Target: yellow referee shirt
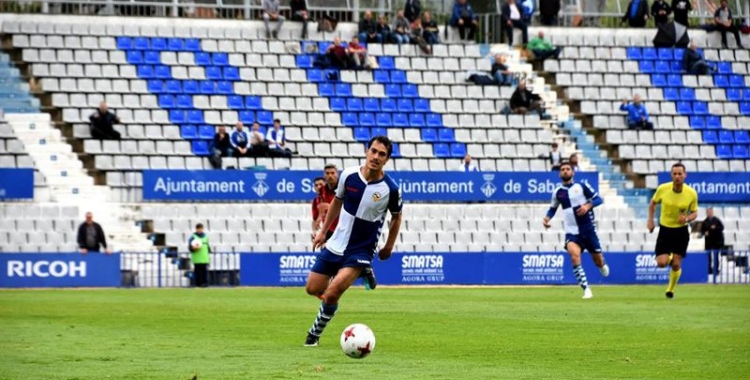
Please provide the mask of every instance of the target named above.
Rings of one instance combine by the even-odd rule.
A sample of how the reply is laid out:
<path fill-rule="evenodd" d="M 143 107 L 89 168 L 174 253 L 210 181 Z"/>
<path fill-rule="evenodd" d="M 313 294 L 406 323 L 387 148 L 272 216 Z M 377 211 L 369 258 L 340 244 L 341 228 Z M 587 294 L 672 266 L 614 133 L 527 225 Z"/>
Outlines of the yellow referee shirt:
<path fill-rule="evenodd" d="M 677 228 L 685 226 L 686 224 L 679 223 L 678 219 L 680 215 L 687 215 L 697 210 L 698 206 L 698 197 L 696 191 L 686 184 L 683 184 L 682 191 L 679 193 L 673 191 L 673 183 L 669 182 L 663 184 L 658 187 L 652 199 L 654 203 L 661 204 L 661 210 L 659 222 L 661 226 L 672 228 Z"/>

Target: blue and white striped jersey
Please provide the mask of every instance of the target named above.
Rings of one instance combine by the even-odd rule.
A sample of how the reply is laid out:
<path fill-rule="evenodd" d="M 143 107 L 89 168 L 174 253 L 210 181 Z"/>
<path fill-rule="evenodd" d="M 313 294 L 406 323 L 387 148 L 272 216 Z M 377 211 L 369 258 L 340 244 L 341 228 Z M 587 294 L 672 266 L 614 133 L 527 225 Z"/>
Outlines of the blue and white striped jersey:
<path fill-rule="evenodd" d="M 551 218 L 556 212 L 558 206 L 562 206 L 563 212 L 563 221 L 566 234 L 571 234 L 576 235 L 588 232 L 595 231 L 593 206 L 585 215 L 581 216 L 576 215 L 576 211 L 583 205 L 590 201 L 594 207 L 604 203 L 592 187 L 586 183 L 572 183 L 567 185 L 561 184 L 554 190 L 550 207 L 547 216 Z"/>
<path fill-rule="evenodd" d="M 379 180 L 367 183 L 358 166 L 345 169 L 341 175 L 336 193 L 336 197 L 343 202 L 343 205 L 336 230 L 326 244 L 326 248 L 331 252 L 338 255 L 359 252 L 374 253 L 388 210 L 393 214 L 401 213 L 402 201 L 400 189 L 394 180 L 386 174 Z"/>

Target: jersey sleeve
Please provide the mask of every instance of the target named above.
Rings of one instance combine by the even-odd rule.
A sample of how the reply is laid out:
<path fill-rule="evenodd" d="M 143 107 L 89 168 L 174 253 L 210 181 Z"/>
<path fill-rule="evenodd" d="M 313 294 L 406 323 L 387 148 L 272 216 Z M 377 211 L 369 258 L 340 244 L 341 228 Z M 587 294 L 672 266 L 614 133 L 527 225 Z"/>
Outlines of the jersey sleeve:
<path fill-rule="evenodd" d="M 581 184 L 583 189 L 583 193 L 587 200 L 590 200 L 597 196 L 598 196 L 598 194 L 591 186 L 588 182 L 584 182 L 582 183 Z"/>
<path fill-rule="evenodd" d="M 403 203 L 401 192 L 398 187 L 393 187 L 390 192 L 388 208 L 391 214 L 398 214 L 402 211 Z"/>
<path fill-rule="evenodd" d="M 698 199 L 697 192 L 693 191 L 692 195 L 692 199 L 690 204 L 688 207 L 689 212 L 691 213 L 697 211 L 698 207 Z"/>
<path fill-rule="evenodd" d="M 319 202 L 319 198 L 317 196 L 312 202 L 312 217 L 313 221 L 317 220 L 319 216 L 318 206 Z"/>
<path fill-rule="evenodd" d="M 339 200 L 343 200 L 345 195 L 345 188 L 346 188 L 345 184 L 349 175 L 351 174 L 351 170 L 347 170 L 343 171 L 339 180 L 336 190 L 335 195 Z"/>
<path fill-rule="evenodd" d="M 550 205 L 550 207 L 546 215 L 547 217 L 552 218 L 555 214 L 560 204 L 558 200 L 557 199 L 557 193 L 558 189 L 556 189 L 552 194 Z"/>
<path fill-rule="evenodd" d="M 662 190 L 666 187 L 662 186 L 659 186 L 654 194 L 654 195 L 652 198 L 652 203 L 653 201 L 656 205 L 657 204 L 661 203 L 663 196 L 664 190 Z"/>

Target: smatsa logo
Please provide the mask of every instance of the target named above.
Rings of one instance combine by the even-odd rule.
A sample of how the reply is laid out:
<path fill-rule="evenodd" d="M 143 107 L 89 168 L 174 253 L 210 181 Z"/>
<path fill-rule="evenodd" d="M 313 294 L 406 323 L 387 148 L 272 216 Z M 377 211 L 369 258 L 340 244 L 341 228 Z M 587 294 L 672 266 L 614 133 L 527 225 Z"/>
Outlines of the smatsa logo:
<path fill-rule="evenodd" d="M 523 268 L 534 267 L 541 267 L 558 268 L 564 266 L 564 255 L 523 255 Z"/>
<path fill-rule="evenodd" d="M 402 268 L 443 268 L 443 255 L 406 255 L 402 257 Z"/>
<path fill-rule="evenodd" d="M 639 254 L 636 258 L 636 268 L 651 267 L 656 267 L 657 265 L 654 255 L 646 254 Z"/>
<path fill-rule="evenodd" d="M 307 269 L 312 268 L 316 260 L 316 256 L 312 255 L 284 255 L 280 257 L 280 269 Z"/>
<path fill-rule="evenodd" d="M 33 261 L 9 260 L 7 263 L 7 277 L 37 277 L 42 278 L 53 277 L 57 278 L 68 277 L 78 277 L 82 278 L 86 277 L 87 271 L 87 266 L 85 261 L 51 261 L 45 260 Z"/>

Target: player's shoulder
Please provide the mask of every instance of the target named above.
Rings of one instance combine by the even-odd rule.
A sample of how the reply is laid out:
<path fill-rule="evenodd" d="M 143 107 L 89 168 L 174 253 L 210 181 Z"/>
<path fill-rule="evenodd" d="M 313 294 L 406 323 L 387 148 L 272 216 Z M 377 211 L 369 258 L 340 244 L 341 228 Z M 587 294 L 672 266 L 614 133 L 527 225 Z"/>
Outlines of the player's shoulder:
<path fill-rule="evenodd" d="M 697 192 L 695 189 L 690 186 L 686 184 L 684 184 L 683 187 L 691 196 L 697 197 Z"/>
<path fill-rule="evenodd" d="M 360 170 L 360 166 L 352 166 L 346 168 L 342 170 L 339 180 L 345 180 L 349 177 L 353 175 L 358 175 L 358 174 Z"/>
<path fill-rule="evenodd" d="M 667 190 L 671 189 L 673 185 L 672 182 L 667 182 L 658 186 L 656 191 L 659 192 L 667 191 Z"/>
<path fill-rule="evenodd" d="M 384 176 L 383 181 L 388 187 L 391 192 L 397 191 L 401 191 L 400 190 L 398 183 L 387 173 L 385 173 Z"/>

